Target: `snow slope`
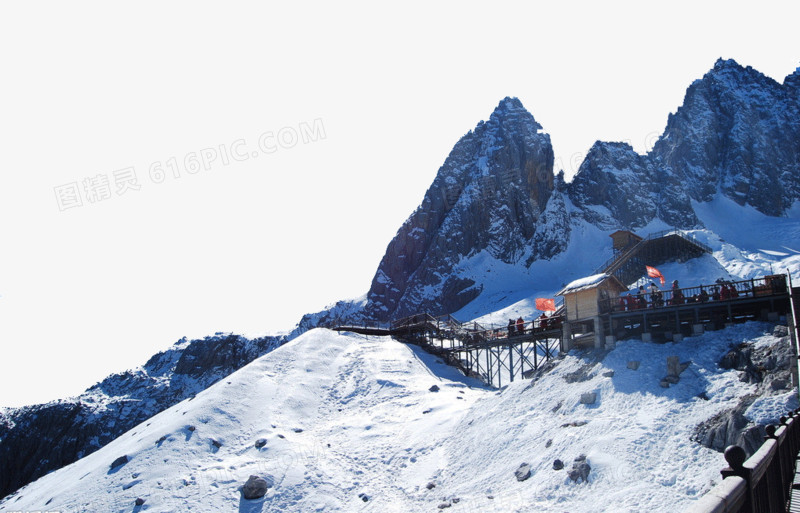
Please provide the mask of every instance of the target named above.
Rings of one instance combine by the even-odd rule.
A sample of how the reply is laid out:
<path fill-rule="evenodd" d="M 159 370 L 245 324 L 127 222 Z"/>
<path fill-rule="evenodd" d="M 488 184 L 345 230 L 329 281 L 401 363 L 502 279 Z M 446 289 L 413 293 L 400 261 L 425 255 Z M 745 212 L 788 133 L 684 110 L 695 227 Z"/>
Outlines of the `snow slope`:
<path fill-rule="evenodd" d="M 217 511 L 264 512 L 362 511 L 399 512 L 435 511 L 440 504 L 450 504 L 453 512 L 568 511 L 575 513 L 605 511 L 679 511 L 712 487 L 724 462 L 722 455 L 689 440 L 696 424 L 733 405 L 754 386 L 739 381 L 737 372 L 721 370 L 716 363 L 732 344 L 751 339 L 761 344 L 777 343 L 770 324 L 752 323 L 663 346 L 627 340 L 606 355 L 567 354 L 548 372 L 496 391 L 464 377 L 431 356 L 393 340 L 313 330 L 257 360 L 193 398 L 170 408 L 80 461 L 41 478 L 0 503 L 0 511 L 120 512 Z M 670 354 L 693 362 L 677 384 L 666 390 L 659 386 Z M 273 483 L 266 498 L 254 501 L 242 500 L 239 488 L 252 473 Z M 751 414 L 765 418 L 782 413 L 792 399 L 786 394 L 760 400 Z M 574 484 L 566 475 L 575 457 L 584 454 L 592 469 L 588 483 Z M 531 464 L 534 476 L 520 483 L 513 474 L 522 462 Z M 582 392 L 597 392 L 597 404 L 585 406 L 578 401 Z M 131 461 L 111 471 L 111 462 L 125 454 Z M 638 371 L 627 369 L 628 360 L 642 360 Z M 565 470 L 552 470 L 556 458 L 565 462 Z M 258 450 L 254 443 L 263 437 L 267 444 Z M 133 506 L 136 497 L 146 500 L 143 506 Z"/>

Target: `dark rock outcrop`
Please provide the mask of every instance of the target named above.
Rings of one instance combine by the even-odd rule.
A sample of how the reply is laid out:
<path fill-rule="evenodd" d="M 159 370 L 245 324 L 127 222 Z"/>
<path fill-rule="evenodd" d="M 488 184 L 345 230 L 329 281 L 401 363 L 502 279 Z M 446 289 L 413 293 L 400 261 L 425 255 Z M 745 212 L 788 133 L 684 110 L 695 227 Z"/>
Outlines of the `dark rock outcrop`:
<path fill-rule="evenodd" d="M 127 455 L 123 455 L 114 460 L 110 465 L 110 471 L 113 471 L 126 464 L 130 461 Z"/>
<path fill-rule="evenodd" d="M 719 361 L 720 368 L 739 371 L 740 380 L 757 385 L 756 392 L 741 399 L 735 407 L 721 412 L 699 424 L 692 435 L 692 440 L 720 452 L 730 445 L 737 445 L 743 448 L 748 456 L 752 455 L 761 445 L 766 434 L 766 426 L 753 423 L 745 417 L 745 413 L 758 397 L 786 392 L 791 389 L 791 370 L 794 359 L 788 334 L 785 326 L 777 326 L 773 332 L 774 336 L 779 337 L 774 344 L 756 346 L 751 343 L 739 344 L 731 348 Z"/>
<path fill-rule="evenodd" d="M 574 459 L 572 468 L 568 472 L 568 477 L 573 481 L 577 483 L 588 482 L 589 475 L 591 471 L 591 467 L 587 461 L 585 455 L 580 455 Z"/>
<path fill-rule="evenodd" d="M 255 475 L 251 475 L 242 488 L 242 494 L 244 499 L 249 500 L 256 500 L 265 496 L 269 487 L 268 482 L 263 478 Z"/>
<path fill-rule="evenodd" d="M 743 414 L 756 397 L 752 396 L 742 400 L 736 408 L 724 411 L 698 425 L 692 439 L 704 446 L 722 453 L 729 445 L 737 445 L 743 448 L 749 456 L 753 454 L 762 444 L 765 433 L 764 426 L 757 426 L 748 421 Z"/>
<path fill-rule="evenodd" d="M 514 472 L 517 481 L 525 481 L 531 477 L 531 466 L 526 463 L 522 463 L 518 469 Z"/>

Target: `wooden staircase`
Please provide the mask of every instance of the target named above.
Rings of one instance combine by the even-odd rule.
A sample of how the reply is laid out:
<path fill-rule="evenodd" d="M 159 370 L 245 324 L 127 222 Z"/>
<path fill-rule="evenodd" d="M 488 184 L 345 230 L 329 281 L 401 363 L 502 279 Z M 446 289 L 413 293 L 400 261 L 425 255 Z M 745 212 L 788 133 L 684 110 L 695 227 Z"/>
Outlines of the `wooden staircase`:
<path fill-rule="evenodd" d="M 679 230 L 671 230 L 653 234 L 622 251 L 617 253 L 594 272 L 594 274 L 604 273 L 615 276 L 624 284 L 629 284 L 646 275 L 645 265 L 655 266 L 670 261 L 685 261 L 712 252 L 711 248 L 685 233 Z"/>

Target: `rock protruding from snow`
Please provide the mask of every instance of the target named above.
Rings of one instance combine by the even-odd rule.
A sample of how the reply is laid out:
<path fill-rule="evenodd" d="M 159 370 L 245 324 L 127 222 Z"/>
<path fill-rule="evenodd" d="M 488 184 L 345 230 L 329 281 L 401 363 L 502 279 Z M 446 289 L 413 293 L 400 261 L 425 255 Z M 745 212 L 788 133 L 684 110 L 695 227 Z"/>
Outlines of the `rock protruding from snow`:
<path fill-rule="evenodd" d="M 115 459 L 110 465 L 109 469 L 110 471 L 114 471 L 120 467 L 121 467 L 129 462 L 129 459 L 127 455 L 123 455 Z"/>
<path fill-rule="evenodd" d="M 794 394 L 790 394 L 791 386 L 791 370 L 794 363 L 790 339 L 785 329 L 775 329 L 776 340 L 770 344 L 747 342 L 731 347 L 719 361 L 720 368 L 739 371 L 739 381 L 750 384 L 755 387 L 751 394 L 742 398 L 736 406 L 722 411 L 698 425 L 695 430 L 692 439 L 707 447 L 720 451 L 731 445 L 737 445 L 743 448 L 748 455 L 752 455 L 760 446 L 766 433 L 765 428 L 766 423 L 777 421 L 777 418 L 764 418 L 757 414 L 760 404 L 769 403 L 781 404 L 791 401 L 786 407 L 786 411 L 795 407 L 797 401 Z"/>
<path fill-rule="evenodd" d="M 522 463 L 519 467 L 514 473 L 517 480 L 521 482 L 526 480 L 531 477 L 531 466 L 527 463 Z"/>
<path fill-rule="evenodd" d="M 571 468 L 568 473 L 568 477 L 573 481 L 577 483 L 588 482 L 589 475 L 592 467 L 588 463 L 585 455 L 581 455 L 576 457 Z"/>
<path fill-rule="evenodd" d="M 263 478 L 255 475 L 251 475 L 242 488 L 242 494 L 245 500 L 256 500 L 265 496 L 269 487 L 268 482 Z"/>

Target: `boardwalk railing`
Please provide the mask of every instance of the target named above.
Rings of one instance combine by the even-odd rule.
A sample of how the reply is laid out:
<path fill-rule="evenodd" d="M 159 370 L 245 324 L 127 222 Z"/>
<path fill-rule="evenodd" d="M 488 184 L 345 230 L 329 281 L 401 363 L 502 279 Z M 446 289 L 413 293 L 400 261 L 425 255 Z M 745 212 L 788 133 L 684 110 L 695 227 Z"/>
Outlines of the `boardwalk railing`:
<path fill-rule="evenodd" d="M 645 288 L 645 294 L 636 294 L 632 292 L 627 296 L 632 300 L 626 301 L 623 296 L 601 300 L 600 305 L 602 312 L 614 312 L 640 310 L 647 308 L 657 308 L 705 303 L 770 296 L 788 293 L 786 275 L 773 275 L 765 277 L 739 281 L 726 281 L 712 284 L 676 289 L 659 290 L 661 297 L 652 294 L 649 288 Z"/>
<path fill-rule="evenodd" d="M 454 339 L 460 341 L 462 346 L 472 346 L 506 339 L 511 340 L 516 338 L 554 330 L 560 330 L 563 322 L 563 316 L 559 315 L 544 318 L 540 317 L 530 321 L 516 322 L 512 324 L 499 326 L 493 325 L 486 326 L 476 322 L 470 322 L 462 323 L 450 315 L 435 317 L 427 313 L 417 314 L 393 321 L 391 325 L 391 332 L 398 334 L 416 332 L 420 333 L 424 332 L 432 335 L 436 338 Z"/>
<path fill-rule="evenodd" d="M 800 410 L 795 410 L 785 417 L 781 417 L 779 427 L 768 426 L 766 439 L 763 445 L 747 460 L 745 450 L 738 446 L 729 446 L 725 451 L 725 458 L 730 466 L 721 471 L 724 480 L 686 511 L 689 513 L 767 513 L 788 511 L 792 498 L 795 469 L 795 461 L 800 450 Z"/>

